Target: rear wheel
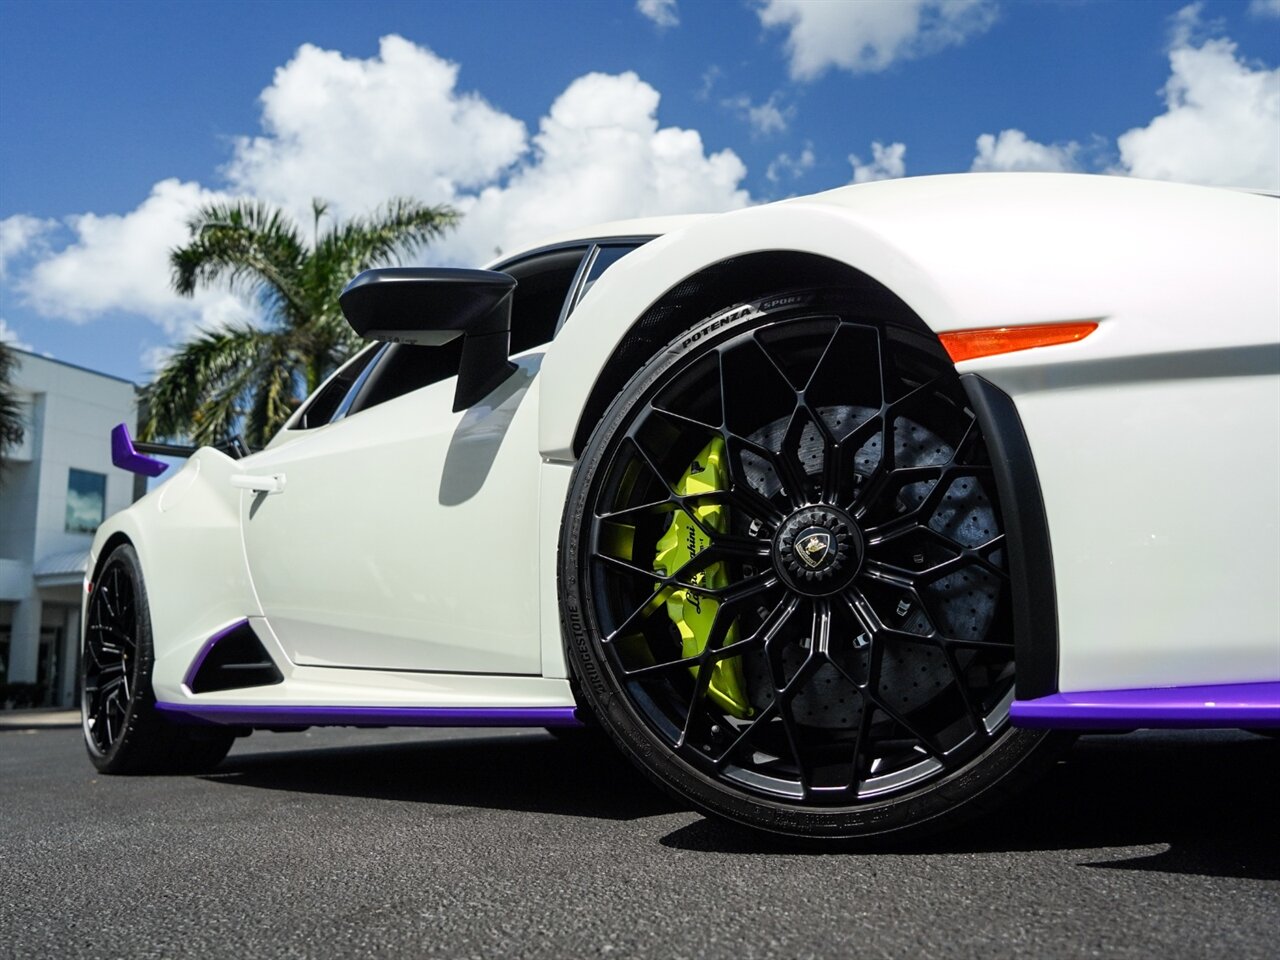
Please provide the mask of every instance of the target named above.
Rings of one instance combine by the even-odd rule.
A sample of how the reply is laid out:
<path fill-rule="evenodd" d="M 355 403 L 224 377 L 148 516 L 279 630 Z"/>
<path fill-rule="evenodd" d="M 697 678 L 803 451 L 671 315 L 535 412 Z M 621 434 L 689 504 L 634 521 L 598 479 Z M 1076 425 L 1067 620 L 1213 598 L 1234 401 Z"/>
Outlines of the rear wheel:
<path fill-rule="evenodd" d="M 136 552 L 127 544 L 117 547 L 107 558 L 92 588 L 86 621 L 81 673 L 82 724 L 87 751 L 95 767 L 103 773 L 200 772 L 216 766 L 228 753 L 235 735 L 217 728 L 180 727 L 167 722 L 157 713 L 151 685 L 151 672 L 154 658 L 147 597 Z"/>
<path fill-rule="evenodd" d="M 658 782 L 710 812 L 757 828 L 799 836 L 858 837 L 929 829 L 981 808 L 1016 780 L 1010 775 L 1050 749 L 1049 736 L 1009 726 L 1015 671 L 1004 526 L 983 438 L 951 363 L 928 330 L 858 314 L 858 306 L 839 291 L 801 291 L 733 308 L 708 319 L 653 358 L 618 397 L 592 437 L 579 463 L 567 508 L 561 551 L 562 608 L 571 661 L 586 701 L 610 736 Z"/>

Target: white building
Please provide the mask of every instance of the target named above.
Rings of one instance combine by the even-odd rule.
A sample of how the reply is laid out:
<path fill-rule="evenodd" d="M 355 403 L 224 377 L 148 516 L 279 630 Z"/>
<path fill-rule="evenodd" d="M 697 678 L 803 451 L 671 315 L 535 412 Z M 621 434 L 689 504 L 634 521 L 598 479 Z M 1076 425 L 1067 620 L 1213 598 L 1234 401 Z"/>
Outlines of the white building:
<path fill-rule="evenodd" d="M 136 424 L 136 389 L 134 383 L 15 349 L 18 360 L 13 385 L 26 410 L 24 443 L 5 452 L 5 468 L 0 480 L 0 709 L 19 703 L 68 706 L 75 702 L 80 640 L 79 611 L 87 558 L 94 531 L 105 517 L 127 506 L 145 490 L 145 481 L 112 465 L 109 433 L 116 423 Z"/>

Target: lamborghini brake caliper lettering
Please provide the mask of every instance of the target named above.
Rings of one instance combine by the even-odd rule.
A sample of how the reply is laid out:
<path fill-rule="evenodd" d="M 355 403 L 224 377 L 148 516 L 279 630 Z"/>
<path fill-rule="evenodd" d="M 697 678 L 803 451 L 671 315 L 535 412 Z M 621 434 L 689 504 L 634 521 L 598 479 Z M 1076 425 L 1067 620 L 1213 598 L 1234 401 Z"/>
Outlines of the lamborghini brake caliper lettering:
<path fill-rule="evenodd" d="M 721 503 L 707 503 L 692 508 L 692 517 L 684 510 L 676 510 L 669 526 L 657 543 L 653 570 L 663 576 L 674 574 L 711 544 L 705 531 L 727 532 L 729 527 L 728 507 Z M 686 659 L 698 657 L 706 647 L 719 605 L 714 597 L 690 587 L 669 590 L 666 599 L 667 614 L 679 632 L 682 643 L 682 656 Z M 715 437 L 698 455 L 674 487 L 680 496 L 697 496 L 728 488 L 724 441 Z M 752 708 L 746 695 L 740 658 L 734 657 L 714 663 L 707 690 L 712 701 L 735 718 L 751 716 Z M 715 562 L 682 579 L 711 591 L 729 586 L 730 575 L 725 562 Z M 732 644 L 739 638 L 736 622 L 728 628 L 722 645 Z M 693 666 L 689 669 L 696 678 L 699 667 Z"/>

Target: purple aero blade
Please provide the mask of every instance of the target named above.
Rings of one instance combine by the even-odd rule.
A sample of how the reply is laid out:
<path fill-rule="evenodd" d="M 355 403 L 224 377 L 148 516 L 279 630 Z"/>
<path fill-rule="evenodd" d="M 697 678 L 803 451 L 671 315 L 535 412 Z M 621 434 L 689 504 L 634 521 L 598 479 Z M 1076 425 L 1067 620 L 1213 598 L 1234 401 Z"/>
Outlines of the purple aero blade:
<path fill-rule="evenodd" d="M 1176 728 L 1246 727 L 1269 728 L 1280 727 L 1280 682 L 1245 683 L 1068 693 L 1059 693 L 1035 699 L 1013 702 L 1010 712 L 1013 724 L 1018 727 L 1044 729 Z"/>
<path fill-rule="evenodd" d="M 182 683 L 190 693 L 192 683 L 206 659 L 218 642 L 241 628 L 249 625 L 249 621 L 244 618 L 214 633 L 204 642 L 185 675 Z"/>
<path fill-rule="evenodd" d="M 169 464 L 137 452 L 134 446 L 126 424 L 122 422 L 113 427 L 111 433 L 112 462 L 117 467 L 124 470 L 149 477 L 156 477 L 168 469 Z"/>
<path fill-rule="evenodd" d="M 420 727 L 569 727 L 582 725 L 574 707 L 495 707 L 473 708 L 432 707 L 301 706 L 287 705 L 229 705 L 157 702 L 157 709 L 172 716 L 218 724 L 252 726 L 357 726 L 374 727 L 393 726 Z"/>

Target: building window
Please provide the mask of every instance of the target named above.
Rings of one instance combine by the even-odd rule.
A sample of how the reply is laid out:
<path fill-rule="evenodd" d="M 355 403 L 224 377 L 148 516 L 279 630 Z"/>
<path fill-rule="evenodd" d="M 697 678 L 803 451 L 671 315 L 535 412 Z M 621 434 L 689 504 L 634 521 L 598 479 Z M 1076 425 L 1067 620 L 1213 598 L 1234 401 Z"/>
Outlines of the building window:
<path fill-rule="evenodd" d="M 71 468 L 69 474 L 65 528 L 67 532 L 78 533 L 93 533 L 104 519 L 106 484 L 106 475 Z"/>

